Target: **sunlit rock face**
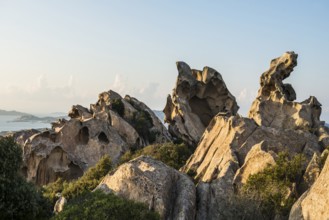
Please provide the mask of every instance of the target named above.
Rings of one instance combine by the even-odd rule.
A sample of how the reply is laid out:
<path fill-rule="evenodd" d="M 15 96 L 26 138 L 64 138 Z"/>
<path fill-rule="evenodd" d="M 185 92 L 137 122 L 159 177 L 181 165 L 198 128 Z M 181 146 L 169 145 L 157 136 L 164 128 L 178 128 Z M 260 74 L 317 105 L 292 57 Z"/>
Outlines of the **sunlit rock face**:
<path fill-rule="evenodd" d="M 261 171 L 269 164 L 275 165 L 279 152 L 287 152 L 291 158 L 300 153 L 304 155 L 306 159 L 304 170 L 314 155 L 319 155 L 321 148 L 315 135 L 301 130 L 282 130 L 263 126 L 259 126 L 251 119 L 234 116 L 229 117 L 217 115 L 212 121 L 204 133 L 196 150 L 181 170 L 186 173 L 193 173 L 197 182 L 197 198 L 199 198 L 197 205 L 197 219 L 235 219 L 237 212 L 242 214 L 242 210 L 237 210 L 232 203 L 235 195 L 236 189 L 245 184 L 249 176 L 257 173 Z"/>
<path fill-rule="evenodd" d="M 55 181 L 59 177 L 69 180 L 74 179 L 82 175 L 87 168 L 96 164 L 99 159 L 105 155 L 110 155 L 114 163 L 118 162 L 121 155 L 129 149 L 138 149 L 150 144 L 166 142 L 171 140 L 171 136 L 163 125 L 153 112 L 145 104 L 130 96 L 123 98 L 118 94 L 113 91 L 100 93 L 97 103 L 91 105 L 89 109 L 79 105 L 73 106 L 69 113 L 70 120 L 60 120 L 52 124 L 52 129 L 44 132 L 38 133 L 30 137 L 24 144 L 24 166 L 23 171 L 28 180 L 40 185 Z"/>
<path fill-rule="evenodd" d="M 297 220 L 304 219 L 306 220 L 327 219 L 329 215 L 329 211 L 328 207 L 329 203 L 329 185 L 328 181 L 329 177 L 329 159 L 327 159 L 321 172 L 319 176 L 310 189 L 304 193 L 294 205 L 291 210 L 289 218 L 291 220 Z"/>
<path fill-rule="evenodd" d="M 300 153 L 306 158 L 303 165 L 304 174 L 295 187 L 296 192 L 301 194 L 317 180 L 319 173 L 318 159 L 328 136 L 327 130 L 320 121 L 321 105 L 314 96 L 301 103 L 294 102 L 296 95 L 291 85 L 282 83 L 284 79 L 288 77 L 297 63 L 297 55 L 293 52 L 287 52 L 280 57 L 272 60 L 269 70 L 261 75 L 259 93 L 250 110 L 249 119 L 238 115 L 232 116 L 219 114 L 214 117 L 206 129 L 195 151 L 181 171 L 192 174 L 197 182 L 197 210 L 196 219 L 236 219 L 243 218 L 244 210 L 250 210 L 249 204 L 236 205 L 235 196 L 240 187 L 244 185 L 250 175 L 260 172 L 269 164 L 275 165 L 279 152 L 286 152 L 290 158 Z"/>
<path fill-rule="evenodd" d="M 317 128 L 320 124 L 321 105 L 317 99 L 313 96 L 302 102 L 294 102 L 296 99 L 296 94 L 292 86 L 293 85 L 283 83 L 283 80 L 289 77 L 297 63 L 297 55 L 293 52 L 287 52 L 280 57 L 272 60 L 270 66 L 269 70 L 263 73 L 260 79 L 260 87 L 257 97 L 253 103 L 249 113 L 249 117 L 255 120 L 258 125 L 260 125 L 282 129 L 302 129 L 309 130 L 313 128 Z"/>
<path fill-rule="evenodd" d="M 196 199 L 195 186 L 191 179 L 186 175 L 168 166 L 161 162 L 146 156 L 141 156 L 122 165 L 116 170 L 105 177 L 96 189 L 102 190 L 105 192 L 112 192 L 124 198 L 140 202 L 146 204 L 150 210 L 155 210 L 160 214 L 161 218 L 170 220 L 183 219 L 190 220 L 194 219 L 195 213 L 195 207 Z"/>
<path fill-rule="evenodd" d="M 171 96 L 168 96 L 166 105 L 164 110 L 165 116 L 165 122 L 169 123 L 169 132 L 178 139 L 181 139 L 190 146 L 196 146 L 209 123 L 214 116 L 219 113 L 230 115 L 235 115 L 239 108 L 233 95 L 229 91 L 224 82 L 220 73 L 209 67 L 204 67 L 203 71 L 193 70 L 184 62 L 177 62 L 178 75 L 175 87 Z"/>

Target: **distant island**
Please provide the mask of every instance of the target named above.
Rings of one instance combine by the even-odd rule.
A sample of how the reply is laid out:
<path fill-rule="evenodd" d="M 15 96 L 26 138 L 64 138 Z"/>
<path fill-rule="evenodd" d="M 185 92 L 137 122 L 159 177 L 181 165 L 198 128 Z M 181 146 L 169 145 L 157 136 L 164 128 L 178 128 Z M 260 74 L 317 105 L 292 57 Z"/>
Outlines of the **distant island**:
<path fill-rule="evenodd" d="M 23 115 L 9 122 L 35 122 L 50 123 L 56 121 L 61 118 L 67 118 L 67 116 L 53 117 L 39 117 L 32 115 Z"/>
<path fill-rule="evenodd" d="M 2 110 L 0 108 L 0 115 L 9 116 L 21 116 L 28 115 L 27 113 L 19 112 L 14 110 L 10 111 Z"/>

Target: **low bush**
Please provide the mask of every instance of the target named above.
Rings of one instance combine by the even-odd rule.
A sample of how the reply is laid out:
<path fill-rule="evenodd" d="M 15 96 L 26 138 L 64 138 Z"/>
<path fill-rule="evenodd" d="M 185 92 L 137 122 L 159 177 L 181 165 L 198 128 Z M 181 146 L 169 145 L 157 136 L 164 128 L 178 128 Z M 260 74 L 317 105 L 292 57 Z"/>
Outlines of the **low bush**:
<path fill-rule="evenodd" d="M 123 199 L 111 193 L 107 195 L 102 192 L 98 190 L 92 193 L 87 192 L 75 198 L 68 202 L 63 211 L 54 217 L 55 220 L 77 220 L 81 219 L 96 220 L 102 219 L 103 220 L 137 220 L 141 219 L 146 220 L 155 220 L 160 219 L 159 215 L 153 211 L 149 211 L 146 205 L 128 200 Z"/>
<path fill-rule="evenodd" d="M 177 145 L 170 142 L 167 142 L 169 143 L 150 145 L 140 150 L 134 152 L 130 151 L 126 152 L 121 158 L 121 163 L 123 163 L 142 155 L 147 155 L 152 157 L 157 160 L 159 160 L 168 165 L 176 169 L 178 169 L 183 166 L 192 153 L 193 153 L 186 145 L 182 144 Z"/>
<path fill-rule="evenodd" d="M 70 199 L 89 191 L 93 190 L 99 183 L 104 176 L 112 169 L 112 165 L 111 160 L 109 156 L 105 156 L 93 167 L 89 168 L 84 174 L 83 176 L 76 180 L 69 182 L 63 181 L 62 179 L 58 179 L 56 182 L 48 184 L 44 189 L 44 196 L 50 200 L 53 204 L 56 200 L 56 194 L 61 193 L 66 199 Z"/>
<path fill-rule="evenodd" d="M 252 203 L 256 203 L 260 210 L 266 219 L 272 219 L 277 216 L 287 217 L 292 206 L 298 197 L 295 192 L 295 188 L 294 188 L 303 174 L 302 165 L 306 159 L 301 155 L 296 155 L 290 160 L 287 153 L 280 153 L 276 162 L 276 165 L 267 167 L 261 172 L 250 176 L 245 184 L 242 188 L 242 197 L 247 198 Z"/>

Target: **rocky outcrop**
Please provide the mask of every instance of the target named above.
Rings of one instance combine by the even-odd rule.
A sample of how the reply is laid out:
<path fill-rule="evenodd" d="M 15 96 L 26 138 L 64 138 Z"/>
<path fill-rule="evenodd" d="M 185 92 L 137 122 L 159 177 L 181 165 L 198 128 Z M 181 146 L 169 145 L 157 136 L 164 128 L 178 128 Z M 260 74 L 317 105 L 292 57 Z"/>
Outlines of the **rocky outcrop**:
<path fill-rule="evenodd" d="M 329 159 L 327 159 L 325 164 L 319 176 L 315 182 L 309 190 L 304 193 L 294 205 L 290 213 L 289 219 L 294 220 L 309 220 L 324 219 L 328 219 L 329 213 L 328 205 L 329 203 L 329 185 L 328 181 L 329 177 Z"/>
<path fill-rule="evenodd" d="M 160 215 L 162 219 L 194 219 L 195 213 L 195 204 L 196 200 L 195 195 L 195 188 L 194 184 L 189 177 L 166 165 L 147 156 L 142 156 L 122 165 L 116 170 L 105 177 L 97 188 L 106 192 L 110 191 L 124 198 L 140 202 L 148 205 L 149 209 L 157 211 Z"/>
<path fill-rule="evenodd" d="M 85 170 L 96 163 L 103 155 L 110 155 L 113 163 L 117 163 L 121 155 L 129 149 L 138 149 L 153 143 L 160 143 L 170 141 L 170 135 L 164 126 L 151 110 L 143 103 L 134 98 L 127 96 L 123 98 L 118 94 L 112 91 L 100 93 L 99 98 L 96 104 L 92 104 L 89 109 L 79 105 L 73 106 L 69 113 L 70 120 L 63 119 L 56 122 L 52 123 L 52 129 L 31 136 L 24 144 L 24 162 L 25 166 L 23 170 L 28 180 L 41 185 L 52 182 L 61 177 L 67 180 L 74 179 L 82 175 Z"/>
<path fill-rule="evenodd" d="M 291 158 L 300 153 L 306 158 L 302 169 L 307 171 L 296 187 L 298 193 L 302 193 L 314 182 L 318 175 L 318 170 L 317 162 L 328 134 L 320 121 L 321 105 L 314 96 L 301 103 L 294 102 L 296 95 L 291 85 L 282 83 L 284 79 L 288 77 L 297 63 L 297 55 L 293 52 L 287 52 L 283 56 L 272 61 L 270 69 L 261 76 L 261 86 L 258 96 L 254 102 L 250 111 L 249 118 L 244 118 L 238 115 L 230 116 L 219 113 L 209 124 L 204 133 L 195 152 L 189 159 L 181 171 L 194 175 L 195 179 L 198 183 L 197 188 L 197 212 L 196 219 L 239 219 L 238 215 L 251 208 L 253 204 L 247 203 L 240 207 L 234 201 L 236 193 L 247 180 L 250 175 L 260 172 L 269 164 L 275 165 L 279 152 L 286 152 Z"/>
<path fill-rule="evenodd" d="M 298 55 L 293 52 L 287 52 L 280 57 L 272 60 L 270 66 L 269 70 L 263 73 L 260 79 L 260 87 L 257 98 L 253 103 L 249 113 L 249 117 L 255 120 L 258 125 L 262 125 L 268 127 L 272 127 L 280 129 L 301 129 L 311 131 L 315 128 L 320 127 L 318 126 L 325 123 L 320 123 L 321 106 L 320 102 L 313 96 L 300 103 L 294 102 L 296 98 L 296 94 L 292 86 L 293 85 L 283 83 L 283 80 L 289 77 L 294 68 L 297 64 L 297 59 Z"/>
<path fill-rule="evenodd" d="M 5 136 L 12 136 L 16 143 L 17 143 L 22 146 L 23 146 L 28 139 L 32 136 L 41 132 L 41 130 L 34 129 L 30 129 L 28 130 L 24 130 L 11 132 L 7 132 Z"/>
<path fill-rule="evenodd" d="M 311 160 L 314 154 L 320 154 L 321 147 L 318 143 L 317 137 L 311 133 L 297 130 L 280 130 L 268 127 L 262 127 L 257 125 L 253 120 L 239 116 L 233 116 L 229 117 L 218 115 L 212 121 L 205 132 L 196 150 L 181 171 L 193 174 L 198 182 L 197 191 L 197 196 L 200 202 L 197 205 L 197 219 L 231 219 L 235 216 L 231 200 L 234 198 L 235 188 L 244 184 L 250 175 L 254 174 L 261 171 L 269 164 L 274 164 L 279 152 L 286 152 L 292 157 L 300 153 L 305 155 L 307 161 Z"/>
<path fill-rule="evenodd" d="M 204 67 L 203 71 L 195 70 L 191 70 L 187 64 L 183 62 L 177 62 L 177 68 L 179 73 L 175 87 L 171 96 L 168 96 L 166 105 L 164 109 L 165 117 L 165 122 L 169 123 L 169 132 L 175 137 L 182 140 L 190 146 L 196 146 L 200 139 L 205 129 L 213 117 L 219 113 L 230 115 L 235 115 L 239 108 L 233 95 L 229 91 L 224 82 L 221 75 L 215 70 L 209 67 Z"/>

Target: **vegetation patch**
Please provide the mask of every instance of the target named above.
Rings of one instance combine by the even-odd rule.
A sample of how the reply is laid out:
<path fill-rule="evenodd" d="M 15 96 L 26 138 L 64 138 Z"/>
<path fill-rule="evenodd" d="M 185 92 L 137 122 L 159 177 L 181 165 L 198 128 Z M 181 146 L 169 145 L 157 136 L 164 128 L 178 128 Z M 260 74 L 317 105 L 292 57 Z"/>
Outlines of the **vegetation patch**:
<path fill-rule="evenodd" d="M 44 189 L 44 196 L 50 200 L 54 204 L 56 200 L 56 193 L 60 193 L 67 199 L 74 198 L 86 192 L 94 190 L 104 176 L 112 169 L 112 165 L 111 160 L 109 156 L 104 156 L 95 166 L 90 168 L 85 172 L 83 176 L 78 179 L 74 181 L 68 182 L 61 180 L 63 179 L 58 179 L 56 182 L 48 184 Z"/>
<path fill-rule="evenodd" d="M 303 174 L 302 165 L 306 159 L 300 154 L 295 156 L 291 159 L 289 159 L 288 153 L 279 153 L 276 165 L 267 167 L 261 172 L 250 176 L 245 184 L 242 188 L 242 197 L 249 200 L 250 203 L 256 204 L 265 219 L 274 219 L 276 216 L 287 217 L 293 204 L 298 198 L 295 187 L 302 175 Z"/>
<path fill-rule="evenodd" d="M 151 116 L 148 111 L 142 110 L 140 111 L 134 112 L 133 115 L 132 119 L 129 121 L 132 126 L 134 127 L 137 132 L 144 140 L 148 140 L 150 144 L 154 143 L 156 140 L 157 133 L 153 131 L 150 131 L 150 130 L 153 126 L 153 122 Z"/>
<path fill-rule="evenodd" d="M 142 155 L 146 155 L 150 156 L 155 159 L 161 161 L 169 166 L 174 167 L 172 168 L 178 169 L 184 165 L 187 160 L 193 152 L 185 145 L 183 144 L 179 144 L 177 145 L 170 142 L 162 144 L 160 144 L 150 145 L 140 150 L 134 152 L 130 151 L 126 152 L 121 158 L 121 163 L 123 163 L 138 157 Z"/>
<path fill-rule="evenodd" d="M 26 181 L 19 171 L 22 164 L 22 151 L 20 146 L 15 142 L 13 138 L 5 137 L 7 138 L 0 138 L 0 213 L 0 219 L 44 219 L 50 217 L 52 208 L 48 202 L 42 196 L 41 191 L 32 184 L 27 182 Z"/>
<path fill-rule="evenodd" d="M 112 110 L 114 110 L 116 112 L 122 117 L 124 116 L 124 105 L 121 100 L 122 99 L 116 99 L 111 102 L 111 106 Z"/>
<path fill-rule="evenodd" d="M 160 219 L 160 215 L 153 211 L 149 211 L 147 206 L 143 204 L 128 200 L 123 199 L 111 193 L 107 195 L 98 190 L 92 193 L 88 192 L 83 194 L 77 197 L 70 201 L 65 207 L 63 211 L 54 217 L 54 219 L 59 220 L 66 220 L 70 219 L 77 220 L 82 219 L 97 220 L 101 219 L 106 220 L 132 220 L 136 219 L 151 220 L 156 220 Z"/>

